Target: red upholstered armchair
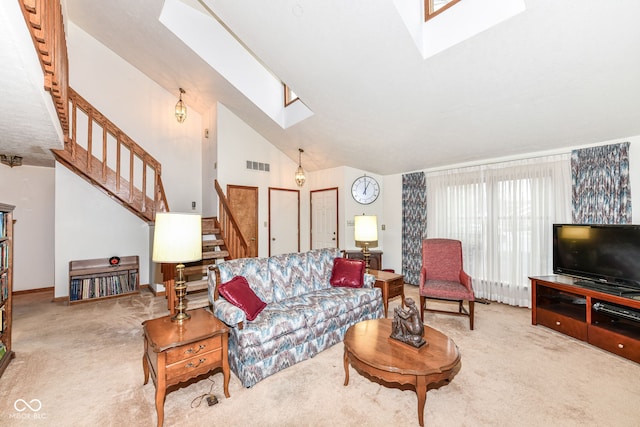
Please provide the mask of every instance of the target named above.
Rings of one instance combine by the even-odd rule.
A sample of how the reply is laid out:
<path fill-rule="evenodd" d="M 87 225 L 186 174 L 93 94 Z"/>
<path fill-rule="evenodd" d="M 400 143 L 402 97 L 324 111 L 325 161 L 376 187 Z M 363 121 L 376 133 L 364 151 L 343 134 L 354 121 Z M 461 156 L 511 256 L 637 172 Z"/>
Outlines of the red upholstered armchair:
<path fill-rule="evenodd" d="M 420 274 L 420 285 L 419 289 L 420 297 L 421 316 L 424 323 L 424 311 L 427 311 L 468 316 L 470 320 L 470 329 L 474 330 L 474 303 L 475 299 L 473 290 L 471 277 L 463 271 L 462 248 L 460 241 L 449 239 L 424 239 L 422 245 L 422 266 Z M 427 298 L 434 299 L 459 301 L 458 312 L 425 308 Z M 468 301 L 469 308 L 468 312 L 463 305 L 464 300 Z"/>

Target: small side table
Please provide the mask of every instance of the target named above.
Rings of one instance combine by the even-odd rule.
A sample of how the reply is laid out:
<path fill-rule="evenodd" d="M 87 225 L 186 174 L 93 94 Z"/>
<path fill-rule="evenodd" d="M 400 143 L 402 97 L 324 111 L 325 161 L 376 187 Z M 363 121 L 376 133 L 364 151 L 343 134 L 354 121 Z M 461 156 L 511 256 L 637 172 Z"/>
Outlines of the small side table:
<path fill-rule="evenodd" d="M 148 382 L 150 373 L 156 388 L 156 397 L 157 423 L 158 427 L 163 426 L 164 412 L 164 404 L 166 391 L 169 386 L 184 382 L 217 368 L 222 368 L 224 380 L 224 393 L 226 397 L 230 397 L 228 387 L 230 376 L 227 353 L 228 345 L 228 328 L 205 308 L 189 311 L 191 318 L 180 325 L 170 320 L 171 315 L 143 322 L 144 338 L 144 354 L 142 360 L 144 375 L 144 385 Z"/>
<path fill-rule="evenodd" d="M 389 299 L 399 296 L 402 298 L 402 306 L 404 307 L 405 303 L 404 288 L 404 280 L 403 275 L 379 270 L 370 270 L 370 274 L 374 275 L 376 278 L 375 286 L 382 290 L 384 309 L 384 314 L 387 318 L 388 310 L 388 305 Z"/>

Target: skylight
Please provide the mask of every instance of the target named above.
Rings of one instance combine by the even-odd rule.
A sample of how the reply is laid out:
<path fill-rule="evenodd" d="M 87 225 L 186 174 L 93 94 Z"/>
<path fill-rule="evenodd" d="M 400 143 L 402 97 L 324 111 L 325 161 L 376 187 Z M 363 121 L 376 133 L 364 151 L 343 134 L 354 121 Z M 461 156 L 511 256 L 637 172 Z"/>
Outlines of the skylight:
<path fill-rule="evenodd" d="M 290 105 L 292 103 L 299 100 L 299 98 L 295 92 L 291 90 L 291 88 L 287 85 L 283 83 L 284 89 L 284 106 L 286 107 Z"/>
<path fill-rule="evenodd" d="M 425 21 L 427 21 L 435 16 L 436 16 L 447 9 L 460 1 L 461 0 L 425 0 Z"/>

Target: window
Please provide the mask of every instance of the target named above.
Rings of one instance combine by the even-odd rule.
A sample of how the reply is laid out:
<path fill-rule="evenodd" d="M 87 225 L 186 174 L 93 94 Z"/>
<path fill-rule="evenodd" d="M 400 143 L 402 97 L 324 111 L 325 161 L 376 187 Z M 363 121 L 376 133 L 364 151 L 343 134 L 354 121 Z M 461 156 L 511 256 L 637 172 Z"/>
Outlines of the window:
<path fill-rule="evenodd" d="M 284 106 L 286 107 L 290 105 L 292 103 L 300 99 L 299 98 L 294 92 L 293 92 L 289 86 L 283 83 L 284 89 Z"/>
<path fill-rule="evenodd" d="M 570 218 L 571 194 L 571 182 L 568 158 L 538 159 L 454 170 L 427 175 L 427 236 L 459 239 L 462 243 L 465 271 L 473 278 L 475 296 L 518 306 L 530 305 L 529 276 L 551 274 L 552 226 L 553 222 L 565 222 Z"/>
<path fill-rule="evenodd" d="M 461 0 L 425 0 L 425 21 L 427 21 L 435 16 L 436 16 L 446 10 L 460 1 Z"/>

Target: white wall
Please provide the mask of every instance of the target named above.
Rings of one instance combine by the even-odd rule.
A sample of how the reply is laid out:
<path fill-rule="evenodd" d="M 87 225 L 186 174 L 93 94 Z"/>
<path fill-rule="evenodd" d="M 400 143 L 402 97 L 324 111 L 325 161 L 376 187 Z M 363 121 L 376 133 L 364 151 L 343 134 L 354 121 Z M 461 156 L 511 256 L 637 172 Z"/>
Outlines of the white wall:
<path fill-rule="evenodd" d="M 214 182 L 217 177 L 217 105 L 214 105 L 203 118 L 203 125 L 207 133 L 203 132 L 202 155 L 202 213 L 203 217 L 217 216 L 218 200 L 215 190 Z"/>
<path fill-rule="evenodd" d="M 50 287 L 54 286 L 54 227 L 55 223 L 54 206 L 55 189 L 54 184 L 54 168 L 24 166 L 11 168 L 0 164 L 0 202 L 15 205 L 14 216 L 16 222 L 14 232 L 14 280 L 13 291 L 19 291 L 40 288 Z"/>
<path fill-rule="evenodd" d="M 56 193 L 55 208 L 55 298 L 68 296 L 68 271 L 69 261 L 74 260 L 136 255 L 140 256 L 140 284 L 149 284 L 149 271 L 143 267 L 149 264 L 149 225 L 115 202 L 64 166 L 56 162 L 55 173 L 56 190 L 65 189 Z"/>
<path fill-rule="evenodd" d="M 268 229 L 265 225 L 268 221 L 268 187 L 298 189 L 293 178 L 298 165 L 224 106 L 219 103 L 218 110 L 217 142 L 218 148 L 218 181 L 225 192 L 227 184 L 259 187 L 259 256 L 266 256 L 268 252 Z M 353 217 L 364 213 L 378 216 L 379 225 L 383 220 L 384 183 L 381 176 L 349 167 L 341 167 L 323 171 L 307 172 L 307 181 L 300 191 L 300 247 L 303 252 L 310 249 L 310 210 L 309 191 L 320 189 L 338 187 L 339 197 L 339 240 L 341 249 L 354 249 L 353 226 L 347 226 L 347 221 L 353 221 Z M 361 205 L 354 201 L 350 192 L 351 185 L 356 178 L 364 173 L 377 179 L 381 186 L 379 199 L 370 205 Z M 246 169 L 246 160 L 269 163 L 271 172 L 264 172 Z M 379 233 L 379 249 L 383 249 L 384 233 Z M 304 168 L 304 153 L 301 164 Z"/>
<path fill-rule="evenodd" d="M 267 256 L 269 250 L 268 239 L 268 188 L 273 187 L 291 189 L 299 189 L 294 180 L 294 176 L 297 164 L 234 114 L 222 104 L 218 104 L 217 115 L 218 180 L 225 194 L 227 184 L 236 185 L 258 187 L 258 256 Z M 309 223 L 309 214 L 308 210 L 309 198 L 308 187 L 306 183 L 300 192 L 301 223 L 300 238 L 301 251 L 309 248 L 309 239 L 308 235 Z M 247 169 L 245 164 L 247 160 L 270 164 L 270 172 Z"/>
<path fill-rule="evenodd" d="M 175 117 L 174 109 L 179 93 L 169 93 L 130 64 L 70 22 L 67 35 L 70 76 L 70 86 L 162 164 L 162 179 L 171 211 L 182 212 L 191 212 L 191 201 L 196 201 L 196 212 L 200 213 L 202 190 L 202 144 L 203 128 L 201 115 L 187 105 L 188 115 L 184 123 L 178 123 Z"/>
<path fill-rule="evenodd" d="M 355 245 L 353 220 L 356 215 L 376 215 L 378 222 L 378 245 L 374 250 L 383 250 L 383 267 L 386 263 L 384 249 L 385 233 L 381 231 L 381 227 L 385 220 L 383 208 L 385 195 L 384 186 L 384 182 L 381 176 L 365 171 L 349 167 L 344 167 L 343 187 L 344 191 L 341 192 L 340 202 L 344 207 L 344 217 L 341 217 L 341 225 L 345 224 L 345 238 L 341 240 L 342 249 L 358 249 Z M 364 205 L 360 204 L 353 199 L 351 192 L 351 187 L 354 181 L 364 174 L 375 178 L 378 182 L 380 186 L 380 192 L 378 198 L 372 203 L 368 205 Z"/>
<path fill-rule="evenodd" d="M 386 191 L 383 204 L 387 231 L 385 233 L 386 238 L 383 259 L 386 268 L 394 268 L 397 272 L 401 272 L 402 262 L 402 173 L 384 177 Z M 569 152 L 573 149 L 626 142 L 630 142 L 629 156 L 630 168 L 630 180 L 632 203 L 632 222 L 640 225 L 640 135 L 628 137 L 605 141 L 600 143 L 541 153 L 532 153 L 528 155 L 519 156 L 518 158 L 526 158 L 541 155 L 565 153 Z M 509 158 L 492 159 L 471 163 L 450 166 L 442 169 L 446 169 L 491 163 L 502 161 L 515 160 L 514 156 Z M 423 170 L 427 173 L 431 170 Z"/>
<path fill-rule="evenodd" d="M 402 174 L 384 176 L 384 183 L 386 190 L 383 202 L 383 210 L 386 229 L 383 233 L 385 237 L 385 250 L 383 256 L 383 264 L 384 268 L 391 268 L 400 274 L 402 270 Z"/>
<path fill-rule="evenodd" d="M 185 98 L 189 114 L 184 123 L 178 123 L 174 114 L 174 107 L 178 99 L 178 93 L 169 93 L 134 67 L 69 21 L 67 27 L 67 41 L 69 58 L 70 86 L 162 164 L 162 180 L 170 211 L 202 213 L 203 177 L 202 141 L 204 137 L 202 116 L 188 105 L 188 92 Z M 152 237 L 147 224 L 113 201 L 107 200 L 108 204 L 103 205 L 104 197 L 100 190 L 88 187 L 84 202 L 77 206 L 71 200 L 77 199 L 80 189 L 63 179 L 68 175 L 56 170 L 56 238 L 55 279 L 56 297 L 67 296 L 67 273 L 69 260 L 111 256 L 115 254 L 140 256 L 140 284 L 148 284 L 156 268 L 150 259 L 151 241 Z M 124 234 L 114 232 L 117 228 L 129 231 Z M 102 210 L 96 211 L 90 206 L 101 206 Z M 192 202 L 196 202 L 196 208 L 192 210 Z M 109 228 L 106 224 L 117 224 Z"/>

